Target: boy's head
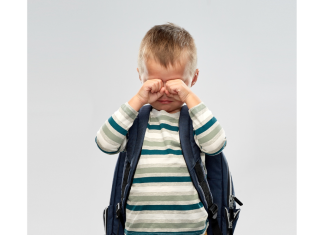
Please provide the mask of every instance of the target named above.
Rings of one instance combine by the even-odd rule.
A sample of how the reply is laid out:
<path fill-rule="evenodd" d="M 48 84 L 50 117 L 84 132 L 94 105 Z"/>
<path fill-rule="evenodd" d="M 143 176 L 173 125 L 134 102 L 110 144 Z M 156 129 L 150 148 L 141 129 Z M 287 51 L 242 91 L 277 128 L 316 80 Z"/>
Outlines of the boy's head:
<path fill-rule="evenodd" d="M 169 24 L 157 25 L 151 28 L 146 34 L 142 40 L 140 47 L 138 58 L 138 66 L 137 70 L 139 74 L 139 78 L 142 83 L 150 79 L 160 79 L 164 82 L 173 79 L 180 79 L 184 81 L 186 85 L 190 87 L 196 83 L 200 71 L 197 68 L 197 52 L 194 40 L 190 34 L 184 29 L 172 23 L 167 23 Z M 164 94 L 159 100 L 171 100 L 174 101 L 166 105 L 156 101 L 150 104 L 158 110 L 162 109 L 168 111 L 174 110 L 182 106 L 183 103 L 168 97 Z"/>

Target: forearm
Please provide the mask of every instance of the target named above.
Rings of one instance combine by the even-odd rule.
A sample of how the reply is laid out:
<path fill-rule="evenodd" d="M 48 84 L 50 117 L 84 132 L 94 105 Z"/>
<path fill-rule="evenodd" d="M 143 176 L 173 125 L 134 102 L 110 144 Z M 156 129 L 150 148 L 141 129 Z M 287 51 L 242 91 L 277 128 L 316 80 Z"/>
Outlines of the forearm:
<path fill-rule="evenodd" d="M 134 110 L 138 112 L 143 105 L 145 105 L 145 103 L 140 99 L 138 95 L 135 95 L 135 96 L 131 98 L 128 102 L 128 103 Z"/>
<path fill-rule="evenodd" d="M 195 139 L 201 150 L 201 151 L 206 153 L 210 155 L 215 155 L 220 153 L 226 146 L 227 142 L 224 130 L 217 119 L 213 116 L 211 112 L 206 106 L 203 102 L 202 102 L 197 105 L 189 109 L 189 114 L 193 122 L 193 126 L 195 134 Z"/>
<path fill-rule="evenodd" d="M 127 103 L 125 103 L 107 120 L 106 120 L 97 133 L 95 140 L 100 150 L 108 154 L 114 154 L 122 151 L 126 144 L 126 135 L 130 127 L 132 126 L 135 119 L 138 114 L 138 112 L 134 109 Z"/>
<path fill-rule="evenodd" d="M 190 92 L 187 96 L 186 101 L 185 99 L 186 106 L 187 104 L 188 109 L 190 109 L 197 105 L 201 103 L 201 101 L 197 95 L 196 95 L 192 92 Z"/>

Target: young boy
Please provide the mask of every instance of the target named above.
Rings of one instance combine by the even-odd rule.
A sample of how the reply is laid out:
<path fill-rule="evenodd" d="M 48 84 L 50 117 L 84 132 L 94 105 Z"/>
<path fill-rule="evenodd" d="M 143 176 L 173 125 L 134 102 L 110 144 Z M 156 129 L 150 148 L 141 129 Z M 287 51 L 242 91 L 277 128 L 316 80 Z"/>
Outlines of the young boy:
<path fill-rule="evenodd" d="M 192 120 L 195 136 L 195 140 L 201 151 L 201 157 L 205 165 L 205 154 L 216 155 L 224 149 L 227 143 L 225 133 L 220 124 L 203 102 L 190 89 L 197 81 L 199 71 L 196 67 L 197 63 L 197 54 L 194 39 L 186 30 L 172 23 L 153 26 L 146 34 L 141 43 L 138 60 L 138 65 L 137 69 L 142 86 L 138 92 L 127 102 L 122 105 L 102 126 L 97 133 L 96 142 L 100 150 L 108 154 L 115 154 L 125 150 L 127 143 L 126 134 L 137 116 L 139 109 L 148 102 L 152 107 L 146 130 L 140 158 L 135 173 L 133 182 L 126 205 L 126 213 L 125 234 L 141 235 L 146 234 L 183 234 L 198 235 L 207 234 L 208 220 L 208 214 L 200 200 L 197 191 L 192 182 L 183 156 L 179 138 L 179 119 L 181 107 L 186 103 Z"/>

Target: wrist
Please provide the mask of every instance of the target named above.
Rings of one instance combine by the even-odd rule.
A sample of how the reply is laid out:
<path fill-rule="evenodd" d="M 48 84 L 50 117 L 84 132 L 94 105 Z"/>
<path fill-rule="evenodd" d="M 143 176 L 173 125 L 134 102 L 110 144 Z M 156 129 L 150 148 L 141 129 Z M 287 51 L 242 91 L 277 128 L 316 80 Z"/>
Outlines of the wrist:
<path fill-rule="evenodd" d="M 186 105 L 187 103 L 188 109 L 190 109 L 195 106 L 201 103 L 201 101 L 198 96 L 193 93 L 194 92 L 190 92 L 187 96 L 185 100 Z"/>
<path fill-rule="evenodd" d="M 138 95 L 137 93 L 136 95 L 129 100 L 128 103 L 134 110 L 139 111 L 142 106 L 146 104 Z"/>

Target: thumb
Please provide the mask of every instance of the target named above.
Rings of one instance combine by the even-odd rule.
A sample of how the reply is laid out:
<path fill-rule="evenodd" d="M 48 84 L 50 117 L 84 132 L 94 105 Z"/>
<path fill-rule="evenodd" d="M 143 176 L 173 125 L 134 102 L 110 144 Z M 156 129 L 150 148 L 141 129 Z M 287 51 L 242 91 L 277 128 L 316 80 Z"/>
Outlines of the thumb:
<path fill-rule="evenodd" d="M 163 95 L 165 92 L 165 87 L 162 87 L 159 92 L 159 93 Z"/>
<path fill-rule="evenodd" d="M 157 94 L 158 99 L 159 98 L 162 97 L 165 91 L 165 89 L 163 86 Z"/>

